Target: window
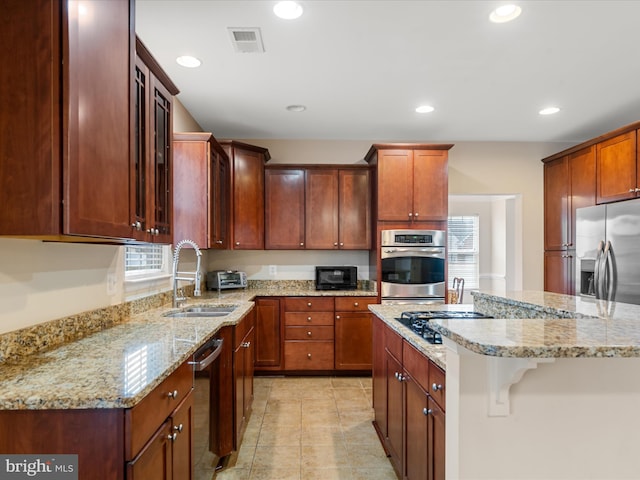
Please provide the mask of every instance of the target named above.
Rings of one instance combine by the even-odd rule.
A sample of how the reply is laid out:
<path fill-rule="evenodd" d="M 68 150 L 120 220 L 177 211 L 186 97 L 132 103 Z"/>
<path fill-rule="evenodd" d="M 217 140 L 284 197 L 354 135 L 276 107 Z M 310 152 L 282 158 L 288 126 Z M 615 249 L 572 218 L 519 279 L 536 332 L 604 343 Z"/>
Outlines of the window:
<path fill-rule="evenodd" d="M 168 274 L 169 255 L 170 251 L 169 246 L 165 245 L 145 244 L 146 245 L 125 246 L 125 276 L 127 280 L 156 277 Z"/>
<path fill-rule="evenodd" d="M 479 215 L 470 215 L 468 216 L 449 216 L 448 221 L 448 282 L 451 289 L 455 276 L 464 279 L 464 285 L 466 290 L 475 290 L 479 288 Z"/>

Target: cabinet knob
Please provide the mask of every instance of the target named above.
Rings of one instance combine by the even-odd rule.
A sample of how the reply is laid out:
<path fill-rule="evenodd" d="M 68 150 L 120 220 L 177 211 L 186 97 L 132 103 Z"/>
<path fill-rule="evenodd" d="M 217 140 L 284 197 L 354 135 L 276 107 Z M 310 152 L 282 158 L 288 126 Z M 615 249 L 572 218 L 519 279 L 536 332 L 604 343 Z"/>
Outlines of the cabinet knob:
<path fill-rule="evenodd" d="M 424 409 L 423 407 L 423 413 L 425 416 L 433 413 L 432 409 L 429 409 L 425 407 Z"/>
<path fill-rule="evenodd" d="M 301 241 L 299 245 L 301 246 L 304 246 L 304 243 L 302 242 Z"/>
<path fill-rule="evenodd" d="M 244 348 L 249 348 L 251 344 L 251 342 L 244 342 L 240 345 Z"/>
<path fill-rule="evenodd" d="M 636 193 L 639 192 L 640 192 L 640 188 L 637 187 L 634 189 Z"/>
<path fill-rule="evenodd" d="M 134 228 L 138 231 L 140 231 L 142 228 L 141 222 L 139 221 L 137 221 L 131 225 Z"/>
<path fill-rule="evenodd" d="M 336 319 L 340 319 L 341 317 L 338 315 L 336 315 Z"/>
<path fill-rule="evenodd" d="M 238 246 L 240 245 L 240 242 L 235 242 L 235 245 Z"/>
<path fill-rule="evenodd" d="M 167 436 L 168 440 L 173 441 L 175 442 L 177 438 L 177 433 L 172 433 L 174 434 L 170 434 Z"/>
<path fill-rule="evenodd" d="M 634 193 L 638 190 L 635 188 L 631 188 L 627 191 L 630 193 Z"/>
<path fill-rule="evenodd" d="M 338 246 L 338 242 L 334 242 L 334 246 Z"/>
<path fill-rule="evenodd" d="M 357 307 L 359 306 L 359 303 L 358 302 L 354 302 L 354 306 Z"/>
<path fill-rule="evenodd" d="M 411 213 L 409 213 L 408 216 L 410 218 L 414 215 Z"/>
<path fill-rule="evenodd" d="M 340 246 L 344 246 L 344 243 L 342 242 L 341 241 Z"/>
<path fill-rule="evenodd" d="M 312 336 L 312 332 L 310 331 L 308 331 L 307 334 L 310 338 Z"/>
<path fill-rule="evenodd" d="M 183 425 L 182 423 L 177 426 L 175 426 L 173 427 L 175 432 L 181 433 L 183 430 Z"/>
<path fill-rule="evenodd" d="M 307 356 L 308 359 L 311 359 L 311 353 L 308 353 Z"/>
<path fill-rule="evenodd" d="M 308 307 L 311 307 L 312 305 L 311 301 L 310 303 L 309 301 L 307 304 Z"/>
<path fill-rule="evenodd" d="M 223 243 L 222 240 L 217 240 L 216 243 L 218 244 L 222 244 Z"/>
<path fill-rule="evenodd" d="M 176 390 L 172 391 L 174 392 L 170 392 L 167 394 L 168 398 L 177 399 L 178 395 L 178 391 Z"/>
<path fill-rule="evenodd" d="M 414 217 L 418 217 L 419 213 L 415 213 L 414 216 Z"/>
<path fill-rule="evenodd" d="M 307 316 L 307 321 L 311 322 L 312 321 L 312 317 L 310 315 L 308 318 Z"/>
<path fill-rule="evenodd" d="M 436 392 L 443 389 L 443 386 L 440 384 L 433 383 L 432 385 L 432 389 L 435 393 Z"/>

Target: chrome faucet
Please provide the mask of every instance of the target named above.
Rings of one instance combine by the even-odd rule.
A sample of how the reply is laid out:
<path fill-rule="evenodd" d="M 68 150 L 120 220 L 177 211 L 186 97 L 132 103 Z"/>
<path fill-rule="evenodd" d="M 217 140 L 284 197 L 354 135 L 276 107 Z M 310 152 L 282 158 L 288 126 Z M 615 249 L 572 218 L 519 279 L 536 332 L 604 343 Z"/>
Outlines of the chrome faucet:
<path fill-rule="evenodd" d="M 189 281 L 194 283 L 194 296 L 201 296 L 200 284 L 201 272 L 200 274 L 201 258 L 202 254 L 200 249 L 194 241 L 186 239 L 179 242 L 175 247 L 173 258 L 173 307 L 176 308 L 180 306 L 187 298 L 182 294 L 178 297 L 178 289 L 177 287 L 178 281 Z M 179 255 L 182 248 L 186 244 L 191 245 L 195 250 L 197 257 L 197 264 L 195 272 L 178 272 Z"/>

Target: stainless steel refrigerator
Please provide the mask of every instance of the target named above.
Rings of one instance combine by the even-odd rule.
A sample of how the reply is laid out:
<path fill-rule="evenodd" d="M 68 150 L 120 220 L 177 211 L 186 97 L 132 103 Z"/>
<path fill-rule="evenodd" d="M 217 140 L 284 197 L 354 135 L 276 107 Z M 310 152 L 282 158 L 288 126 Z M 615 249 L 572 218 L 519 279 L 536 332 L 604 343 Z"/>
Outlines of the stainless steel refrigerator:
<path fill-rule="evenodd" d="M 576 294 L 618 302 L 640 304 L 640 199 L 626 201 L 576 209 Z"/>

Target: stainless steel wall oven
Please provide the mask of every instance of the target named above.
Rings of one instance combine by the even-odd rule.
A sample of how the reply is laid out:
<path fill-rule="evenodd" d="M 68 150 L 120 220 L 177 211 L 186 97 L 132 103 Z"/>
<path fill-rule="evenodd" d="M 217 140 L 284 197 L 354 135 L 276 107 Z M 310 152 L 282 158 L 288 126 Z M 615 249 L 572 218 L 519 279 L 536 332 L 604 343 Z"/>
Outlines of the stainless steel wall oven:
<path fill-rule="evenodd" d="M 444 303 L 445 293 L 446 232 L 439 230 L 382 230 L 381 235 L 381 282 L 380 286 L 381 300 L 385 303 Z"/>

